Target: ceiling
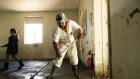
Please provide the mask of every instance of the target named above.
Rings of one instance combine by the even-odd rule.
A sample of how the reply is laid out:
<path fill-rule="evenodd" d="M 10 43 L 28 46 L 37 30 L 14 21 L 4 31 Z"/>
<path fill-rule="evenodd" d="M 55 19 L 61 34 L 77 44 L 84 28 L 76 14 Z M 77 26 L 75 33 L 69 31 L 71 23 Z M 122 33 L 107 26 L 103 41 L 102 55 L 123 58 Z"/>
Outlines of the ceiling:
<path fill-rule="evenodd" d="M 80 1 L 81 0 L 0 0 L 0 12 L 7 12 L 12 11 L 21 12 L 36 11 L 58 11 L 62 10 L 60 11 L 67 10 L 78 10 L 79 5 Z"/>

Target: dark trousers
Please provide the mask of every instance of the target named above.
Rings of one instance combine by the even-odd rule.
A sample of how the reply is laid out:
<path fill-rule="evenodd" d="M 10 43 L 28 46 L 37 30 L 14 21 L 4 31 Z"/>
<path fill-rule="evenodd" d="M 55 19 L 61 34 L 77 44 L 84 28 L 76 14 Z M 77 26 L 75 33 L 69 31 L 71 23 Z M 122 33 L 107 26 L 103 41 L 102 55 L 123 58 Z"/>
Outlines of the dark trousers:
<path fill-rule="evenodd" d="M 10 54 L 6 53 L 6 62 L 9 63 L 9 59 L 10 55 L 12 55 L 12 56 L 16 61 L 20 61 L 20 60 L 17 56 L 13 54 Z"/>

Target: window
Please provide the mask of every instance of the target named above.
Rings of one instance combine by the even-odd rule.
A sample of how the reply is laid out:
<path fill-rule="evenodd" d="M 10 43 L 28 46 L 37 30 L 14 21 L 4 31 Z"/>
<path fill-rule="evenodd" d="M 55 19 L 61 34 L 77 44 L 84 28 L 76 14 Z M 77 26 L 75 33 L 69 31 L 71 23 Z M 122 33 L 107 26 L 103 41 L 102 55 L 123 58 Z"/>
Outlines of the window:
<path fill-rule="evenodd" d="M 34 18 L 36 17 L 26 17 L 25 21 L 24 30 L 24 44 L 31 44 L 42 43 L 42 30 L 43 26 L 42 22 L 42 18 L 40 17 Z"/>

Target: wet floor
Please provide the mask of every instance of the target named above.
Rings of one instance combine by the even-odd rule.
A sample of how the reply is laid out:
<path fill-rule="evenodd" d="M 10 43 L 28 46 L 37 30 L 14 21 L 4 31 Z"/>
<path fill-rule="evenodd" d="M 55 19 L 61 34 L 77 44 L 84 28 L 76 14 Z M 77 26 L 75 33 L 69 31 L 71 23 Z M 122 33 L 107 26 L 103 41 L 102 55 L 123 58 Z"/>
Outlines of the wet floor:
<path fill-rule="evenodd" d="M 18 63 L 15 61 L 11 61 L 10 63 L 9 70 L 2 72 L 1 70 L 0 75 L 0 79 L 31 79 L 29 78 L 33 75 L 43 67 L 51 61 L 50 60 L 46 61 L 24 61 L 25 66 L 21 69 L 16 68 L 18 67 Z M 64 60 L 64 61 L 60 69 L 57 70 L 55 74 L 55 79 L 73 79 L 73 75 L 71 67 L 71 65 L 70 65 L 68 60 Z M 78 72 L 80 75 L 81 79 L 93 79 L 92 71 L 87 70 L 86 67 L 84 67 L 79 61 L 78 68 Z M 50 63 L 46 68 L 35 76 L 34 79 L 47 79 L 45 78 L 48 74 L 49 75 L 50 72 L 52 67 L 52 63 Z M 4 67 L 3 66 L 3 61 L 0 61 L 0 68 Z"/>

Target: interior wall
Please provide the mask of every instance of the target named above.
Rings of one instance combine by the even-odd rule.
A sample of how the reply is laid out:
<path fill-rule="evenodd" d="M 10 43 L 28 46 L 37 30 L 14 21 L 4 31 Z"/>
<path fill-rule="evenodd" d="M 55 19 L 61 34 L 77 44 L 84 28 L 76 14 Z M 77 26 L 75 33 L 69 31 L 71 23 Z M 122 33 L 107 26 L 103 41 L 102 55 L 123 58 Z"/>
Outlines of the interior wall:
<path fill-rule="evenodd" d="M 112 79 L 139 79 L 140 77 L 140 57 L 140 0 L 110 0 L 110 11 L 111 29 L 111 50 L 112 58 Z"/>
<path fill-rule="evenodd" d="M 17 29 L 19 36 L 20 39 L 19 44 L 19 52 L 18 56 L 23 59 L 40 59 L 53 58 L 55 57 L 55 53 L 52 45 L 52 33 L 53 29 L 57 26 L 56 25 L 55 17 L 58 12 L 31 12 L 19 13 L 9 12 L 11 13 L 4 12 L 2 13 L 1 11 L 0 16 L 0 45 L 4 45 L 4 44 L 8 43 L 8 37 L 10 36 L 9 32 L 10 28 L 14 28 L 13 27 Z M 26 16 L 42 16 L 43 18 L 43 43 L 38 45 L 40 46 L 38 47 L 33 47 L 33 45 L 25 45 L 24 42 L 24 21 Z M 75 21 L 78 22 L 78 11 L 62 11 L 66 14 L 67 18 Z M 5 59 L 6 49 L 7 48 L 0 48 L 0 60 L 4 60 Z"/>
<path fill-rule="evenodd" d="M 92 50 L 92 54 L 94 54 L 94 45 L 93 47 L 94 43 L 93 40 L 94 38 L 93 33 L 94 27 L 93 26 L 93 22 L 92 15 L 91 14 L 93 10 L 91 9 L 93 8 L 92 3 L 93 0 L 82 0 L 80 1 L 79 12 L 79 22 L 80 26 L 84 27 L 82 26 L 83 24 L 83 18 L 85 18 L 86 16 L 87 20 L 87 35 L 83 38 L 80 40 L 80 45 L 79 49 L 80 53 L 80 58 L 83 63 L 83 64 L 87 65 L 87 58 L 89 50 Z M 84 14 L 86 9 L 87 11 L 87 15 L 85 16 Z"/>
<path fill-rule="evenodd" d="M 108 27 L 107 4 L 107 0 L 81 0 L 79 10 L 79 22 L 81 25 L 82 27 L 83 23 L 83 18 L 85 17 L 84 13 L 86 9 L 87 11 L 87 36 L 81 40 L 80 45 L 81 46 L 80 53 L 80 58 L 85 65 L 87 65 L 87 61 L 88 53 L 89 50 L 92 50 L 93 57 L 94 69 L 95 75 L 94 75 L 96 79 L 107 79 L 108 77 L 109 72 L 108 67 L 109 63 L 108 62 L 109 57 L 108 54 L 109 56 L 108 47 Z M 92 16 L 92 18 L 90 17 Z M 91 14 L 92 12 L 92 15 Z"/>

